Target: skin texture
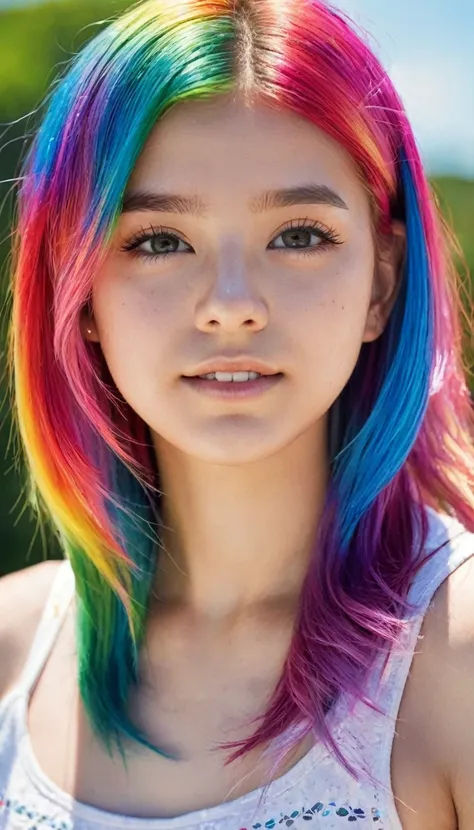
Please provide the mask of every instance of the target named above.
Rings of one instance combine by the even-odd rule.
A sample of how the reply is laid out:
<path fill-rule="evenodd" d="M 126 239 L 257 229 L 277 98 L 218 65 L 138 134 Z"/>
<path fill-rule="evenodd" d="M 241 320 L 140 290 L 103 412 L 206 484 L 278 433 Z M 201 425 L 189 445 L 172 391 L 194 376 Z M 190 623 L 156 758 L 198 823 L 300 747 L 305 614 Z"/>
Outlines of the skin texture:
<path fill-rule="evenodd" d="M 82 802 L 136 816 L 177 815 L 239 796 L 263 784 L 258 752 L 226 768 L 214 745 L 248 735 L 250 720 L 263 711 L 282 669 L 327 482 L 326 414 L 353 371 L 362 344 L 380 336 L 395 301 L 403 260 L 405 233 L 402 224 L 394 221 L 390 237 L 375 237 L 369 198 L 347 153 L 314 126 L 293 115 L 229 96 L 207 102 L 179 104 L 156 125 L 137 163 L 127 188 L 202 197 L 209 207 L 199 214 L 128 212 L 122 216 L 93 289 L 93 315 L 81 319 L 83 337 L 100 344 L 118 389 L 151 428 L 160 470 L 165 510 L 164 555 L 160 559 L 140 667 L 142 683 L 130 702 L 133 719 L 154 739 L 183 754 L 178 764 L 140 752 L 129 761 L 129 775 L 109 760 L 89 729 L 76 688 L 72 609 L 30 703 L 29 724 L 33 748 L 43 772 Z M 474 771 L 467 723 L 474 721 L 469 690 L 473 683 L 472 571 L 463 566 L 438 592 L 423 629 L 424 635 L 402 703 L 392 759 L 393 788 L 404 830 L 466 830 L 473 825 L 469 791 Z M 285 375 L 277 387 L 254 399 L 225 401 L 202 397 L 182 384 L 180 375 L 192 373 L 202 361 L 226 352 L 259 358 Z M 306 203 L 257 213 L 256 197 L 264 190 L 322 183 L 337 192 L 348 208 Z M 134 235 L 153 224 L 183 240 L 165 260 L 141 260 L 122 250 Z M 286 224 L 300 220 L 332 228 L 340 243 L 306 256 L 287 246 L 292 232 L 280 236 Z M 18 623 L 15 636 L 18 653 L 26 653 L 27 640 Z M 299 244 L 318 246 L 320 237 L 299 231 Z M 286 769 L 310 748 L 302 744 Z M 143 252 L 154 250 L 150 241 L 140 244 Z M 17 602 L 9 609 L 12 628 Z"/>
<path fill-rule="evenodd" d="M 165 496 L 165 523 L 172 528 L 164 539 L 175 565 L 158 574 L 156 589 L 212 616 L 243 610 L 251 603 L 297 592 L 303 578 L 327 482 L 326 431 L 328 410 L 352 374 L 362 344 L 380 336 L 395 299 L 404 240 L 404 226 L 394 222 L 392 236 L 379 240 L 376 258 L 369 200 L 350 158 L 340 147 L 312 125 L 294 115 L 226 96 L 208 102 L 184 103 L 169 111 L 154 129 L 131 177 L 127 193 L 142 189 L 201 197 L 209 208 L 197 216 L 168 213 L 126 213 L 121 218 L 108 257 L 96 278 L 93 293 L 93 318 L 83 318 L 84 337 L 99 341 L 116 385 L 130 405 L 150 427 L 159 460 L 161 483 Z M 210 400 L 183 385 L 180 376 L 194 372 L 202 361 L 226 352 L 260 358 L 285 376 L 278 386 L 260 397 L 239 402 Z M 310 183 L 325 184 L 343 199 L 348 209 L 326 205 L 304 204 L 256 213 L 255 200 L 262 191 Z M 179 251 L 162 260 L 140 260 L 121 250 L 136 233 L 151 226 L 163 226 L 182 238 Z M 332 229 L 341 243 L 313 252 L 323 242 L 316 232 L 303 241 L 303 252 L 293 250 L 281 235 L 284 226 L 301 220 Z M 152 242 L 144 242 L 141 251 L 152 252 Z"/>

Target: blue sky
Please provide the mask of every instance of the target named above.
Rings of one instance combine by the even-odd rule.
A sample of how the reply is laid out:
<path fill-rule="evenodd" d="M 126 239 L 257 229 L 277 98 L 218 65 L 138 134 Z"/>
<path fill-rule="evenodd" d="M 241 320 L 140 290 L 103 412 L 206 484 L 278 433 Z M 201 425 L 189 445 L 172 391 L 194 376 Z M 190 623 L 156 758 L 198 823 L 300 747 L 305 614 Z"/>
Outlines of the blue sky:
<path fill-rule="evenodd" d="M 371 35 L 373 47 L 387 69 L 405 105 L 426 166 L 430 172 L 452 173 L 474 178 L 474 0 L 365 0 L 331 0 L 334 4 L 345 10 Z M 26 5 L 30 0 L 0 0 L 0 8 L 13 5 Z"/>
<path fill-rule="evenodd" d="M 474 0 L 356 0 L 333 0 L 334 4 L 348 12 L 372 37 L 372 45 L 388 72 L 403 100 L 426 165 L 430 171 L 449 172 L 474 178 Z"/>

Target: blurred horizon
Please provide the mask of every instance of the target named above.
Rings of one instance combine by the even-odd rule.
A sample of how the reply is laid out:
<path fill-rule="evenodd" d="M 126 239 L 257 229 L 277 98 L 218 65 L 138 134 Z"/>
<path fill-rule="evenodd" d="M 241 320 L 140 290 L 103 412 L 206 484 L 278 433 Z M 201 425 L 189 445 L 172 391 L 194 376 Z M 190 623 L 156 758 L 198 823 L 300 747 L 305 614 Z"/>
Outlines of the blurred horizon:
<path fill-rule="evenodd" d="M 372 47 L 386 69 L 402 99 L 429 174 L 459 175 L 474 180 L 474 51 L 472 47 L 474 32 L 474 3 L 470 0 L 456 0 L 449 4 L 442 0 L 430 0 L 429 7 L 425 0 L 397 0 L 396 4 L 382 3 L 378 0 L 333 0 L 333 4 L 349 14 L 355 22 L 369 33 Z"/>

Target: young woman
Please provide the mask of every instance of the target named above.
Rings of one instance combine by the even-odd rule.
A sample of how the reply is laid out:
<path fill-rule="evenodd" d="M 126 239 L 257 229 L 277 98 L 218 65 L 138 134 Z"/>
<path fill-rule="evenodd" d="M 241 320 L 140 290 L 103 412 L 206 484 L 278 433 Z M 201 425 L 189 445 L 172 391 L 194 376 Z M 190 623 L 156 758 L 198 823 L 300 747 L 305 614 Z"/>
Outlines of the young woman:
<path fill-rule="evenodd" d="M 64 563 L 47 562 L 4 578 L 0 586 L 0 827 L 160 830 L 302 827 L 340 828 L 348 822 L 383 830 L 470 830 L 474 824 L 474 611 L 474 477 L 473 418 L 461 355 L 460 306 L 450 239 L 431 193 L 403 106 L 383 68 L 347 18 L 318 0 L 150 0 L 135 6 L 104 29 L 76 56 L 49 96 L 47 110 L 23 165 L 14 240 L 11 345 L 17 419 L 31 482 L 31 501 L 42 519 L 51 518 L 64 550 Z"/>

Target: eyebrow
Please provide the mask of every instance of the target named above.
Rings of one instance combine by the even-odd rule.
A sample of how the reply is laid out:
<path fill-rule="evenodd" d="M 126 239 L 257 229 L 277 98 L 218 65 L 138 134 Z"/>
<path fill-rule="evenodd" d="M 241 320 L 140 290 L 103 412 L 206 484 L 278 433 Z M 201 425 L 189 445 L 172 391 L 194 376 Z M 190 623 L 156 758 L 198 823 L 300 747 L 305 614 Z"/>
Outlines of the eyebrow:
<path fill-rule="evenodd" d="M 295 205 L 312 204 L 325 204 L 348 210 L 348 206 L 338 194 L 326 185 L 318 184 L 307 184 L 288 188 L 269 190 L 254 196 L 251 200 L 249 206 L 253 213 L 263 213 L 273 209 Z M 125 194 L 121 210 L 122 214 L 137 211 L 176 213 L 181 214 L 203 215 L 208 211 L 209 207 L 198 194 L 187 196 L 164 193 L 155 193 L 144 190 L 135 190 Z"/>

